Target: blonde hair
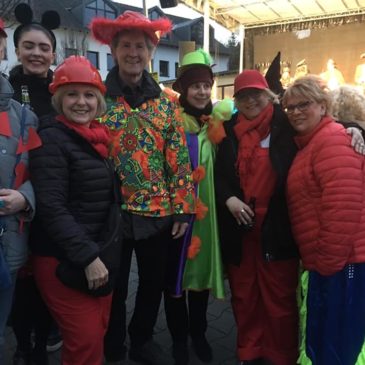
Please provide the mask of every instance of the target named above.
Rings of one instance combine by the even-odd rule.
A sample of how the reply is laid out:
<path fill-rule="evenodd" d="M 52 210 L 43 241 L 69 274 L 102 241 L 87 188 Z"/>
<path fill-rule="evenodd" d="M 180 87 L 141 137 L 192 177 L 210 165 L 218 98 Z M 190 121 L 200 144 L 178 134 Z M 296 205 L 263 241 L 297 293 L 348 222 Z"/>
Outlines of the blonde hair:
<path fill-rule="evenodd" d="M 52 97 L 52 104 L 57 113 L 61 114 L 65 114 L 63 113 L 62 104 L 63 98 L 70 86 L 74 85 L 76 84 L 67 84 L 60 86 L 56 91 Z M 96 86 L 90 85 L 89 85 L 93 90 L 95 93 L 98 103 L 97 110 L 95 118 L 97 118 L 103 115 L 106 111 L 107 107 L 106 108 L 106 103 L 104 97 L 101 92 Z"/>
<path fill-rule="evenodd" d="M 291 84 L 287 88 L 283 96 L 282 101 L 284 108 L 286 107 L 288 98 L 304 98 L 308 100 L 313 101 L 317 103 L 325 103 L 325 115 L 329 115 L 331 112 L 332 104 L 331 100 L 326 83 L 323 79 L 316 75 L 307 75 L 297 79 Z"/>
<path fill-rule="evenodd" d="M 344 122 L 350 122 L 365 121 L 365 97 L 362 91 L 361 91 L 356 87 L 348 85 L 343 85 L 336 89 L 331 91 L 330 95 L 332 98 L 332 113 L 334 118 L 339 121 Z"/>

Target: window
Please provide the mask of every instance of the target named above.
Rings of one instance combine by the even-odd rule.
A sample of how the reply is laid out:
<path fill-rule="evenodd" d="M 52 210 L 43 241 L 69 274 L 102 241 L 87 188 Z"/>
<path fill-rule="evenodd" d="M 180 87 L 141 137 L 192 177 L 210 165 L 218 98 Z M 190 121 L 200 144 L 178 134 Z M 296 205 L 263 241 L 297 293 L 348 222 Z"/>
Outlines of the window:
<path fill-rule="evenodd" d="M 98 69 L 99 69 L 99 53 L 97 52 L 91 51 L 87 51 L 87 57 L 90 62 Z"/>
<path fill-rule="evenodd" d="M 77 55 L 77 50 L 72 48 L 65 48 L 65 58 L 66 58 L 72 55 Z"/>
<path fill-rule="evenodd" d="M 168 61 L 164 61 L 160 60 L 159 65 L 159 71 L 160 77 L 168 77 L 169 75 L 169 63 Z"/>
<path fill-rule="evenodd" d="M 178 62 L 175 62 L 175 78 L 177 78 L 177 73 L 179 65 Z"/>
<path fill-rule="evenodd" d="M 107 70 L 109 71 L 114 67 L 115 63 L 113 58 L 111 54 L 107 54 Z"/>
<path fill-rule="evenodd" d="M 116 17 L 116 11 L 102 0 L 97 0 L 91 2 L 87 4 L 84 10 L 84 25 L 87 26 L 91 21 L 94 17 L 104 17 L 110 19 L 115 19 Z"/>

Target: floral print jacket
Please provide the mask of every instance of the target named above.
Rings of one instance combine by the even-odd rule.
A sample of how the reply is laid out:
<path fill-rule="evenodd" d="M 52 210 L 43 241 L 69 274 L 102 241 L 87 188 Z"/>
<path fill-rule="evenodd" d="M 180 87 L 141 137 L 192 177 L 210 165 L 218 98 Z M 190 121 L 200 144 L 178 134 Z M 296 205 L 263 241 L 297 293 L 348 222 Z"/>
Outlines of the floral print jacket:
<path fill-rule="evenodd" d="M 189 156 L 178 106 L 169 94 L 161 90 L 160 97 L 149 99 L 136 108 L 131 108 L 123 97 L 107 97 L 108 110 L 101 120 L 109 129 L 112 137 L 111 152 L 121 184 L 122 195 L 124 200 L 123 209 L 135 214 L 153 217 L 162 217 L 177 214 L 189 214 L 194 213 L 194 195 Z"/>

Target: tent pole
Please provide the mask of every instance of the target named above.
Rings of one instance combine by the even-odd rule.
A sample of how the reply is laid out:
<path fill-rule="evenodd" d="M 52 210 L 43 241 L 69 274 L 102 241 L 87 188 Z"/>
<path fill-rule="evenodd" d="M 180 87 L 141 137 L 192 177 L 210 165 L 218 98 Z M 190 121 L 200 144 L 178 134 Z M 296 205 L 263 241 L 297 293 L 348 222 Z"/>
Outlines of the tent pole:
<path fill-rule="evenodd" d="M 209 43 L 209 23 L 210 17 L 209 6 L 209 2 L 208 0 L 204 0 L 204 33 L 203 48 L 205 51 L 209 53 L 210 44 Z"/>
<path fill-rule="evenodd" d="M 244 55 L 244 46 L 245 30 L 244 25 L 240 25 L 239 27 L 239 31 L 240 49 L 240 54 L 239 69 L 239 73 L 241 73 L 243 69 Z"/>

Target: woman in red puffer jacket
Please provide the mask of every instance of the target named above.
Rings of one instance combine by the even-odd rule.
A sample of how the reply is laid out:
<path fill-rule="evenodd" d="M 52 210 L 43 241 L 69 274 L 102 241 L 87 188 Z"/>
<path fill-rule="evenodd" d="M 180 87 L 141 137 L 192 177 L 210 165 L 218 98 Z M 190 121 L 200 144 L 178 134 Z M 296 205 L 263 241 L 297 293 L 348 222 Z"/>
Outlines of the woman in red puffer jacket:
<path fill-rule="evenodd" d="M 312 75 L 297 80 L 284 94 L 283 103 L 291 125 L 297 133 L 296 142 L 299 150 L 289 172 L 287 189 L 289 212 L 294 236 L 300 251 L 304 271 L 301 278 L 302 292 L 301 315 L 301 350 L 299 364 L 355 364 L 361 352 L 365 336 L 365 298 L 363 294 L 365 289 L 365 218 L 364 157 L 355 153 L 351 146 L 351 141 L 344 128 L 329 115 L 330 99 L 320 78 Z"/>

